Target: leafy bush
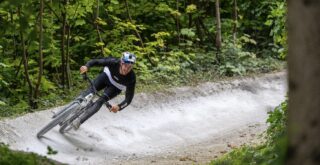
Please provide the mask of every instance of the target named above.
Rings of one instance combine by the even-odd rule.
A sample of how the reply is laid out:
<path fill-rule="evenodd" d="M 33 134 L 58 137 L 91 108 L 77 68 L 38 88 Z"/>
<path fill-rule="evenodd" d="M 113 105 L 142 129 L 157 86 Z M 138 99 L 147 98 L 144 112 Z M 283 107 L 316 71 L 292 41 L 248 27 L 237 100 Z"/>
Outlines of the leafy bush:
<path fill-rule="evenodd" d="M 37 155 L 34 153 L 29 153 L 14 151 L 10 150 L 7 145 L 5 145 L 2 143 L 0 143 L 0 164 L 5 165 L 38 165 L 36 164 L 46 165 L 63 164 L 48 159 L 48 158 Z"/>
<path fill-rule="evenodd" d="M 273 37 L 274 44 L 274 48 L 277 51 L 278 55 L 277 57 L 283 59 L 285 58 L 288 50 L 287 43 L 287 36 L 286 21 L 286 17 L 287 5 L 285 1 L 279 1 L 277 2 L 269 2 L 270 4 L 271 11 L 269 14 L 265 23 L 268 26 L 272 27 L 272 28 L 269 35 Z"/>
<path fill-rule="evenodd" d="M 240 36 L 239 41 L 236 45 L 229 40 L 225 41 L 224 46 L 224 50 L 223 48 L 220 56 L 221 56 L 220 64 L 218 68 L 220 75 L 232 76 L 237 75 L 245 75 L 246 73 L 255 72 L 266 72 L 281 68 L 281 65 L 275 59 L 270 57 L 271 56 L 266 56 L 263 58 L 257 58 L 257 57 L 256 53 L 249 51 L 243 48 L 249 45 L 256 45 L 256 41 L 252 39 L 249 35 L 245 35 L 241 37 Z"/>
<path fill-rule="evenodd" d="M 278 139 L 286 135 L 287 119 L 287 101 L 286 101 L 282 103 L 277 107 L 276 106 L 275 110 L 269 113 L 269 118 L 268 116 L 267 122 L 270 124 L 267 130 L 267 134 L 270 142 L 274 142 Z"/>
<path fill-rule="evenodd" d="M 66 101 L 74 96 L 72 92 L 79 87 L 75 74 L 70 72 L 75 72 L 90 59 L 109 56 L 120 57 L 122 51 L 131 51 L 135 53 L 138 59 L 135 68 L 139 83 L 146 84 L 155 84 L 161 82 L 168 85 L 185 83 L 196 74 L 212 74 L 218 72 L 223 76 L 244 75 L 251 72 L 266 72 L 274 69 L 272 58 L 279 58 L 279 53 L 285 52 L 286 31 L 284 27 L 286 10 L 285 2 L 280 0 L 244 1 L 238 4 L 238 21 L 236 22 L 237 40 L 233 41 L 233 30 L 235 23 L 232 18 L 233 8 L 230 1 L 221 1 L 221 22 L 223 46 L 219 55 L 214 40 L 217 28 L 214 20 L 214 16 L 211 12 L 214 6 L 210 1 L 199 1 L 186 3 L 178 1 L 148 1 L 144 0 L 132 1 L 91 1 L 85 0 L 71 1 L 65 5 L 63 1 L 53 1 L 49 4 L 44 5 L 49 8 L 43 12 L 43 46 L 43 73 L 39 87 L 40 96 L 36 93 L 37 81 L 40 72 L 39 53 L 39 10 L 39 1 L 31 0 L 18 1 L 18 0 L 0 2 L 0 26 L 2 30 L 0 44 L 0 96 L 1 116 L 6 116 L 50 107 Z M 24 53 L 27 57 L 27 62 L 23 60 Z M 62 23 L 65 18 L 66 26 Z M 61 32 L 66 33 L 63 37 Z"/>

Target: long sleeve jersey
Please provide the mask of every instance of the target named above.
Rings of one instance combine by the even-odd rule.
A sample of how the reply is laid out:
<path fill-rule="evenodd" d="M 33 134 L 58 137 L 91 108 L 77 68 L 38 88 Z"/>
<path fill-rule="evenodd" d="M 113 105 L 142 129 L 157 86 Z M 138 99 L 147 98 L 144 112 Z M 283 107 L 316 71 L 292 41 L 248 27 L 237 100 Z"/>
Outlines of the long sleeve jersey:
<path fill-rule="evenodd" d="M 130 104 L 134 96 L 136 77 L 134 71 L 132 70 L 126 75 L 121 75 L 120 72 L 120 59 L 115 58 L 111 57 L 106 57 L 108 58 L 94 59 L 93 59 L 87 62 L 86 65 L 89 68 L 95 66 L 102 66 L 104 67 L 104 71 L 108 78 L 111 84 L 113 85 L 120 90 L 125 90 L 125 98 L 119 105 L 121 111 L 123 109 Z"/>

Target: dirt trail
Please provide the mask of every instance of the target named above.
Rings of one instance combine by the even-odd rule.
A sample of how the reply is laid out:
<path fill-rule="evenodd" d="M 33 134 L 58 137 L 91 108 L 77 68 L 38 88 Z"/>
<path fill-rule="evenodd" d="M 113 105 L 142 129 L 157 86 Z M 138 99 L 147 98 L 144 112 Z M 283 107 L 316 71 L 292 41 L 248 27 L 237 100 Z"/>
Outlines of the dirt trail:
<path fill-rule="evenodd" d="M 77 131 L 61 135 L 56 128 L 46 134 L 46 138 L 38 140 L 36 134 L 49 120 L 53 111 L 58 111 L 61 107 L 26 115 L 13 119 L 7 119 L 0 121 L 0 141 L 10 145 L 12 149 L 36 152 L 42 155 L 46 155 L 48 145 L 59 153 L 55 155 L 46 156 L 64 163 L 73 164 L 199 164 L 204 164 L 235 147 L 248 143 L 254 143 L 260 140 L 258 135 L 264 131 L 267 127 L 266 123 L 267 113 L 283 101 L 287 90 L 286 83 L 286 74 L 282 72 L 264 75 L 260 77 L 213 83 L 206 83 L 193 87 L 184 87 L 176 88 L 160 93 L 147 94 L 143 93 L 137 94 L 132 104 L 123 111 L 117 114 L 109 113 L 104 106 L 96 115 L 91 118 Z M 122 101 L 122 97 L 117 98 L 114 102 Z"/>

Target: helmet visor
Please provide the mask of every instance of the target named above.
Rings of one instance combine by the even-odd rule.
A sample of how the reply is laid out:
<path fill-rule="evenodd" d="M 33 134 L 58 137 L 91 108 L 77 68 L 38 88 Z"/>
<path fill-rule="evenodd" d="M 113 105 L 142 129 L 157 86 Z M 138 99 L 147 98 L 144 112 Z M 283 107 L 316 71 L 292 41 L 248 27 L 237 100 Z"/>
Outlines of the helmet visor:
<path fill-rule="evenodd" d="M 122 60 L 123 63 L 128 64 L 134 64 L 134 62 L 126 60 Z"/>

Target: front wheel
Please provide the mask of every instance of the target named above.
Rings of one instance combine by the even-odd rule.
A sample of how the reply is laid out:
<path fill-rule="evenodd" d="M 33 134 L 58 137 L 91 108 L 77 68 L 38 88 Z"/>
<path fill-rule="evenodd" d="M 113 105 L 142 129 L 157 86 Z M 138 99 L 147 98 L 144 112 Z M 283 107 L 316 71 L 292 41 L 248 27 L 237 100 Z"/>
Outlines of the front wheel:
<path fill-rule="evenodd" d="M 46 133 L 54 127 L 60 123 L 64 121 L 65 118 L 69 116 L 69 114 L 70 114 L 75 110 L 76 110 L 79 105 L 78 103 L 74 103 L 63 112 L 57 116 L 49 123 L 44 127 L 37 133 L 37 138 L 40 138 Z"/>
<path fill-rule="evenodd" d="M 78 117 L 80 116 L 76 114 L 74 114 L 68 119 L 66 120 L 68 121 L 64 121 L 59 130 L 59 132 L 63 134 L 68 131 L 72 129 L 72 122 Z"/>
<path fill-rule="evenodd" d="M 76 119 L 81 117 L 82 118 L 86 118 L 83 116 L 87 115 L 86 112 L 87 108 L 92 106 L 94 104 L 91 100 L 88 105 L 80 110 L 75 112 L 74 114 L 70 115 L 70 117 L 63 122 L 59 130 L 59 132 L 63 134 L 63 133 L 67 132 L 73 128 L 72 126 L 72 122 Z"/>

